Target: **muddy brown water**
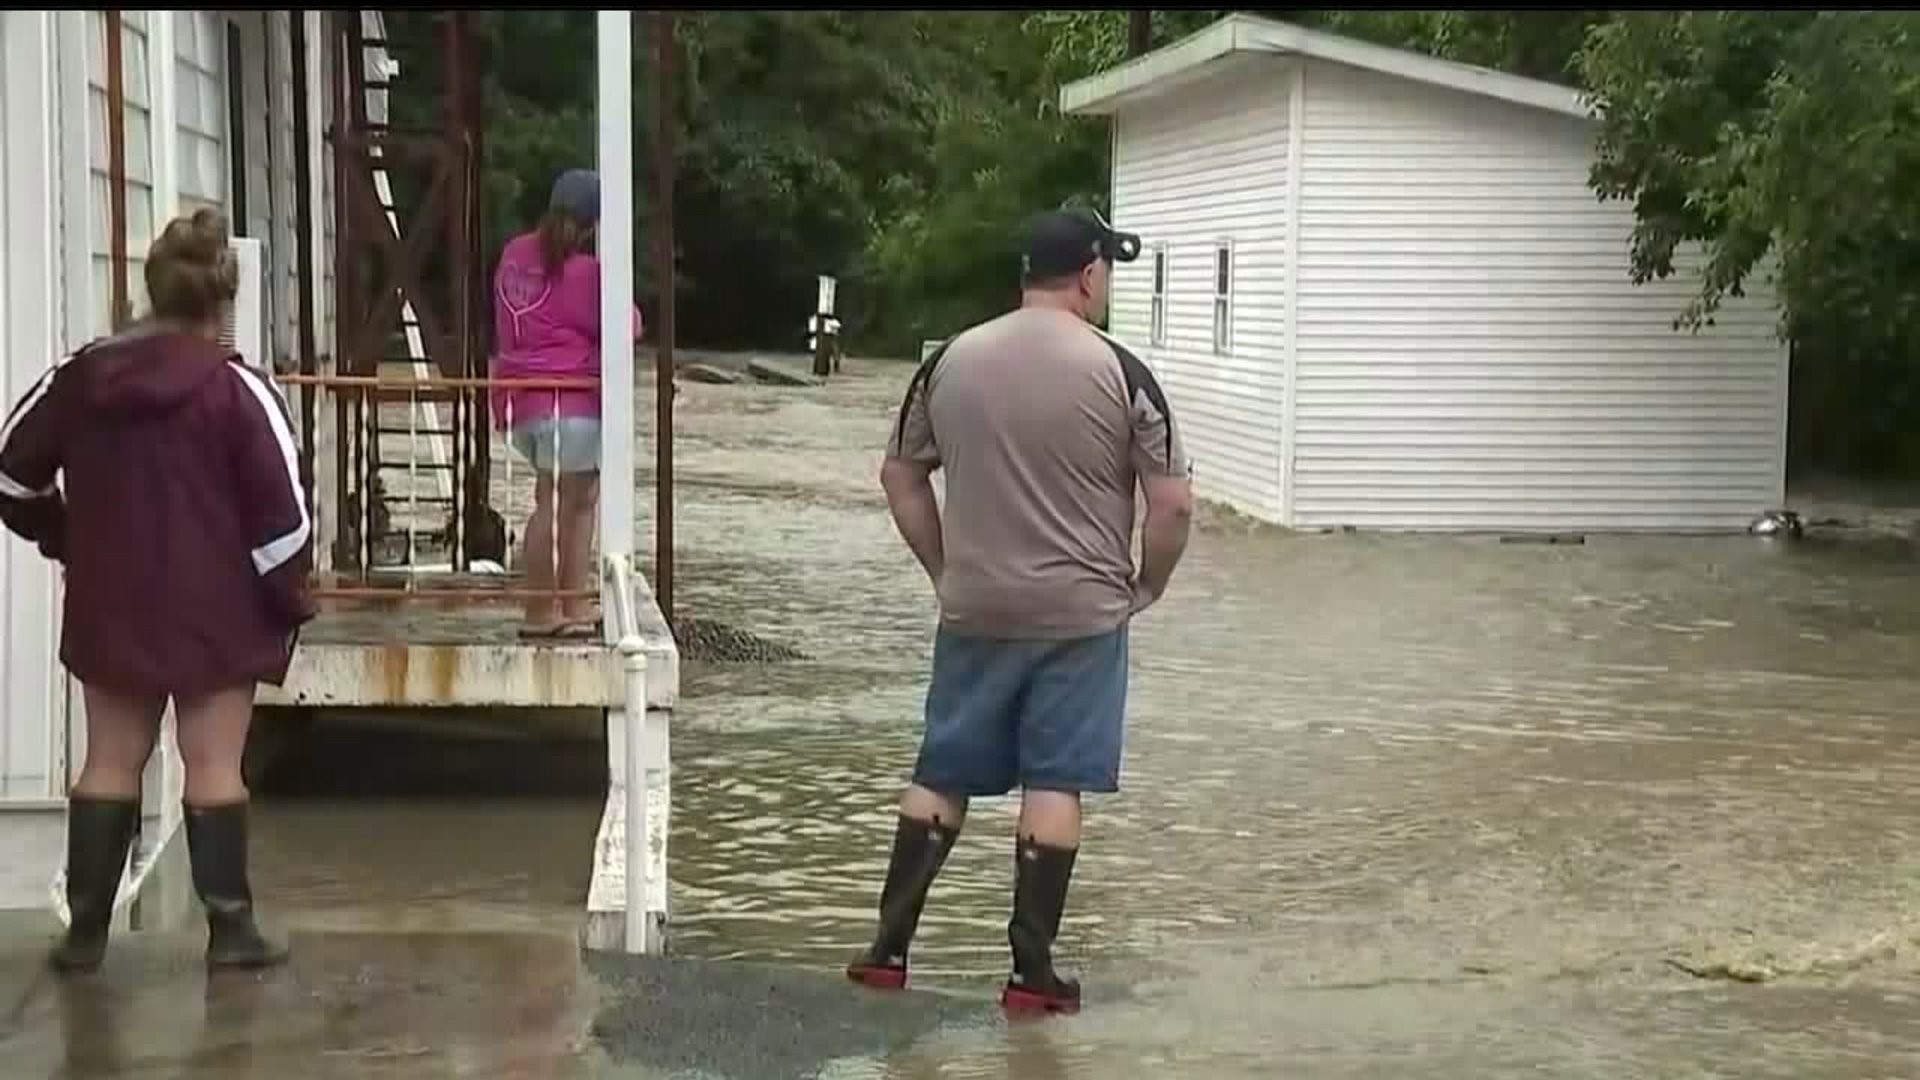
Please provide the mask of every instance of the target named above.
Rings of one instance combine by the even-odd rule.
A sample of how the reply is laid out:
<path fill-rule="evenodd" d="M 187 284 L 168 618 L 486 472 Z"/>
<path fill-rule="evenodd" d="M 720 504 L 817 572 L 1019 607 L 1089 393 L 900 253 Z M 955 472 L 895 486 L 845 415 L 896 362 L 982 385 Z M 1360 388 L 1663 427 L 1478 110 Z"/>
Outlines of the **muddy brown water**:
<path fill-rule="evenodd" d="M 598 801 L 568 796 L 263 798 L 258 889 L 314 957 L 281 1003 L 310 1026 L 239 1020 L 187 975 L 125 975 L 122 994 L 167 994 L 189 1019 L 138 1075 L 262 1075 L 656 1076 L 934 1077 L 1914 1077 L 1920 1069 L 1920 564 L 1900 545 L 1720 538 L 1592 538 L 1583 546 L 1512 545 L 1485 538 L 1294 535 L 1207 513 L 1168 598 L 1137 623 L 1124 792 L 1093 801 L 1062 949 L 1087 982 L 1088 1009 L 1071 1020 L 1005 1025 L 987 1006 L 1003 974 L 1014 799 L 982 801 L 934 894 L 916 952 L 916 974 L 940 1015 L 886 1019 L 872 1041 L 816 1048 L 795 1032 L 854 1031 L 865 1002 L 832 975 L 869 932 L 898 786 L 913 758 L 934 614 L 929 589 L 890 525 L 876 486 L 877 452 L 908 368 L 855 363 L 827 389 L 686 385 L 678 402 L 679 613 L 720 620 L 801 648 L 812 660 L 781 666 L 687 665 L 674 736 L 674 955 L 690 966 L 780 974 L 675 990 L 677 1003 L 714 1001 L 709 1032 L 690 1008 L 664 1030 L 637 1020 L 668 991 L 572 959 Z M 41 995 L 12 1039 L 44 1058 L 74 1021 Z M 482 750 L 445 749 L 438 767 L 488 773 Z M 780 993 L 791 1030 L 767 1022 L 759 993 Z M 543 765 L 584 784 L 577 747 Z"/>

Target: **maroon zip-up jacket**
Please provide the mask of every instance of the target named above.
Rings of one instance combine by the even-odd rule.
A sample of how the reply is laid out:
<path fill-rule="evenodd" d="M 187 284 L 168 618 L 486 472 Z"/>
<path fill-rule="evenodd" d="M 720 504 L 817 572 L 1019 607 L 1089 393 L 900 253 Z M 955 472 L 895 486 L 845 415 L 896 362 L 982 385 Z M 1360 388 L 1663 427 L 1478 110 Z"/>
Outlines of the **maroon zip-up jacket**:
<path fill-rule="evenodd" d="M 201 336 L 149 328 L 92 343 L 53 368 L 27 391 L 0 428 L 0 521 L 66 567 L 60 659 L 84 683 L 127 694 L 185 696 L 285 679 L 299 628 L 313 615 L 306 583 L 312 556 L 312 521 L 299 477 L 289 412 L 269 378 L 246 365 L 238 354 Z"/>

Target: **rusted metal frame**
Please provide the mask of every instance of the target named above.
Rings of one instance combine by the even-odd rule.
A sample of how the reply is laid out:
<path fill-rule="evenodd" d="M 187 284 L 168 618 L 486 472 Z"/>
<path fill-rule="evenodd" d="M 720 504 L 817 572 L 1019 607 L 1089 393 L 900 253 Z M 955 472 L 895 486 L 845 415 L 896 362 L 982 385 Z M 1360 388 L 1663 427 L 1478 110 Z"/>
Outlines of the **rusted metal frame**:
<path fill-rule="evenodd" d="M 324 14 L 329 90 L 332 112 L 327 138 L 333 149 L 334 289 L 334 369 L 349 370 L 354 354 L 349 349 L 347 328 L 357 324 L 357 260 L 350 255 L 355 250 L 352 217 L 340 212 L 341 193 L 349 187 L 350 162 L 344 147 L 350 135 L 352 113 L 345 60 L 349 18 L 357 20 L 359 13 L 334 10 Z M 363 511 L 371 494 L 356 490 L 360 452 L 358 418 L 345 394 L 335 397 L 335 429 L 336 521 L 339 525 L 335 549 L 335 565 L 350 566 L 359 562 L 359 533 L 365 526 L 364 514 L 347 514 L 347 509 L 356 499 Z"/>
<path fill-rule="evenodd" d="M 597 599 L 601 596 L 599 589 L 521 589 L 509 588 L 401 587 L 383 588 L 371 585 L 345 586 L 313 585 L 308 592 L 317 600 L 385 600 L 396 604 L 459 603 L 469 604 L 479 601 L 503 601 Z"/>
<path fill-rule="evenodd" d="M 474 411 L 485 415 L 485 392 L 500 389 L 558 392 L 596 392 L 601 385 L 599 378 L 582 376 L 509 378 L 432 376 L 417 379 L 370 375 L 317 375 L 302 373 L 281 376 L 280 383 L 316 393 L 330 391 L 353 402 L 351 410 L 361 446 L 377 437 L 373 430 L 377 425 L 377 398 L 391 394 L 393 400 L 411 400 L 427 394 L 456 402 L 469 401 Z M 356 585 L 345 586 L 318 584 L 311 587 L 316 599 L 382 599 L 405 601 L 417 598 L 424 602 L 469 602 L 474 600 L 591 599 L 599 597 L 598 588 L 568 589 L 460 588 L 452 586 L 421 585 L 416 577 L 403 586 L 382 587 L 370 583 L 391 569 L 373 566 L 373 543 L 378 537 L 370 511 L 364 515 L 364 529 L 359 541 Z M 371 477 L 371 455 L 357 454 L 354 460 L 366 476 Z"/>
<path fill-rule="evenodd" d="M 504 378 L 431 376 L 415 380 L 363 375 L 287 375 L 280 380 L 289 385 L 310 385 L 336 389 L 359 388 L 383 391 L 444 390 L 486 390 L 499 388 L 516 390 L 589 391 L 597 390 L 601 384 L 598 378 L 588 376 Z"/>
<path fill-rule="evenodd" d="M 358 567 L 363 576 L 371 574 L 374 569 L 374 543 L 385 535 L 375 527 L 377 516 L 376 512 L 381 495 L 378 476 L 380 445 L 378 404 L 362 394 L 357 396 L 357 410 L 360 420 L 361 467 L 363 490 L 367 493 L 361 508 L 364 524 L 361 540 L 362 557 Z"/>
<path fill-rule="evenodd" d="M 335 328 L 337 367 L 344 371 L 355 371 L 365 359 L 362 337 L 370 315 L 368 285 L 374 278 L 361 232 L 369 226 L 363 216 L 355 213 L 362 179 L 371 177 L 363 143 L 367 133 L 365 47 L 361 10 L 335 11 L 337 26 L 335 80 L 340 89 L 336 110 L 334 150 L 337 180 L 334 193 L 336 228 L 335 267 L 352 296 L 351 306 L 343 307 Z M 376 514 L 380 497 L 378 415 L 363 396 L 352 402 L 355 480 L 358 490 L 356 545 L 353 562 L 363 576 L 372 572 Z"/>
<path fill-rule="evenodd" d="M 450 352 L 440 358 L 439 372 L 451 375 L 470 375 L 476 348 L 474 322 L 478 308 L 474 306 L 471 270 L 476 224 L 472 217 L 474 145 L 471 129 L 477 117 L 465 92 L 468 71 L 474 66 L 468 36 L 469 22 L 465 13 L 454 9 L 446 14 L 447 49 L 446 53 L 448 134 L 458 142 L 459 168 L 457 198 L 449 200 L 449 289 L 453 310 L 449 316 L 454 338 Z M 466 461 L 461 444 L 465 439 L 465 395 L 455 395 L 450 410 L 449 422 L 452 433 L 451 474 L 448 488 L 452 501 L 446 522 L 449 533 L 449 562 L 456 570 L 466 568 L 465 549 L 466 503 L 470 495 L 465 486 Z"/>
<path fill-rule="evenodd" d="M 472 252 L 467 226 L 468 196 L 465 186 L 471 154 L 470 125 L 460 87 L 470 62 L 465 33 L 465 18 L 458 10 L 445 13 L 446 119 L 446 142 L 441 163 L 447 171 L 447 183 L 455 188 L 454 195 L 445 201 L 449 307 L 445 355 L 439 357 L 438 369 L 444 374 L 467 374 L 470 321 L 468 266 Z"/>
<path fill-rule="evenodd" d="M 654 254 L 658 291 L 659 324 L 656 351 L 656 466 L 655 595 L 664 616 L 671 622 L 674 610 L 674 474 L 673 469 L 676 276 L 674 254 L 674 137 L 676 133 L 675 75 L 675 16 L 671 10 L 653 11 L 655 47 L 656 108 L 654 148 L 654 166 L 657 207 L 654 228 Z"/>
<path fill-rule="evenodd" d="M 382 147 L 381 162 L 391 164 L 395 146 L 385 138 L 366 137 L 349 141 L 354 157 L 365 167 L 352 170 L 351 188 L 342 194 L 350 215 L 358 219 L 373 247 L 382 252 L 385 273 L 372 277 L 377 297 L 356 328 L 355 355 L 373 356 L 371 364 L 356 362 L 352 369 L 376 368 L 385 348 L 386 326 L 398 324 L 404 301 L 411 300 L 435 368 L 443 367 L 436 358 L 445 354 L 450 341 L 422 286 L 424 268 L 436 237 L 431 223 L 442 210 L 442 202 L 457 205 L 446 197 L 455 177 L 454 163 L 446 154 L 434 154 L 436 161 L 419 213 L 420 227 L 398 234 L 381 205 L 373 180 L 373 158 L 369 150 L 377 143 Z"/>
<path fill-rule="evenodd" d="M 486 147 L 481 57 L 472 40 L 473 21 L 469 12 L 458 12 L 469 60 L 456 84 L 470 141 L 466 169 L 469 234 L 467 254 L 472 256 L 463 285 L 468 291 L 471 319 L 469 326 L 471 350 L 464 375 L 487 375 L 491 338 L 489 260 L 479 247 L 484 238 L 485 194 L 483 175 Z M 466 502 L 460 507 L 463 529 L 456 567 L 470 569 L 473 556 L 471 542 L 474 530 L 487 528 L 491 467 L 489 410 L 484 401 L 462 406 L 464 413 L 457 426 L 469 445 L 458 481 Z"/>
<path fill-rule="evenodd" d="M 125 119 L 125 96 L 123 28 L 121 10 L 105 10 L 105 59 L 106 69 L 108 181 L 109 193 L 110 317 L 114 331 L 122 330 L 131 320 L 131 314 L 127 231 L 128 227 Z"/>

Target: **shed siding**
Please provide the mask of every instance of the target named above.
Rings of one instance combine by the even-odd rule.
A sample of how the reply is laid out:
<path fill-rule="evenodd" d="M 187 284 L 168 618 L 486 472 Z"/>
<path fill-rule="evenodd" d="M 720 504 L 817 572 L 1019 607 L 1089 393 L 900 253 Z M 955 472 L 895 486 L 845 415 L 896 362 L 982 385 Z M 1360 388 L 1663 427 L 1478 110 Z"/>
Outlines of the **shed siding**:
<path fill-rule="evenodd" d="M 1592 129 L 1582 121 L 1316 62 L 1306 69 L 1298 313 L 1294 525 L 1470 530 L 1739 528 L 1783 497 L 1786 365 L 1771 290 L 1760 281 L 1697 336 L 1671 329 L 1691 290 L 1688 275 L 1635 287 L 1628 278 L 1629 205 L 1599 203 L 1587 185 Z"/>
<path fill-rule="evenodd" d="M 1283 62 L 1275 60 L 1121 114 L 1116 121 L 1112 219 L 1117 227 L 1142 234 L 1144 247 L 1140 260 L 1116 268 L 1109 326 L 1148 361 L 1165 387 L 1194 467 L 1195 488 L 1204 495 L 1261 517 L 1274 518 L 1280 507 L 1279 436 L 1286 347 L 1281 311 L 1285 288 L 1288 117 Z M 1225 356 L 1214 353 L 1213 280 L 1216 244 L 1228 239 L 1233 249 L 1232 345 Z M 1153 251 L 1160 244 L 1167 250 L 1165 341 L 1156 346 L 1150 337 Z"/>

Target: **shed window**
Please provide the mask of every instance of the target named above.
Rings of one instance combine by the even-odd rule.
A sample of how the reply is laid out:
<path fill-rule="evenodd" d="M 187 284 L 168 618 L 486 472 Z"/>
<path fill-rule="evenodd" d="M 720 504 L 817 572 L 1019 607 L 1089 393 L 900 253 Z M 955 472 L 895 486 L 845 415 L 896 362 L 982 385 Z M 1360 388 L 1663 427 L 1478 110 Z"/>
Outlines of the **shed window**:
<path fill-rule="evenodd" d="M 1225 354 L 1231 351 L 1232 343 L 1231 325 L 1232 309 L 1232 248 L 1230 243 L 1222 242 L 1216 247 L 1214 255 L 1213 294 L 1213 346 L 1215 354 Z"/>
<path fill-rule="evenodd" d="M 1166 321 L 1167 251 L 1164 246 L 1158 246 L 1153 250 L 1150 320 L 1150 343 L 1155 347 L 1165 344 Z"/>

